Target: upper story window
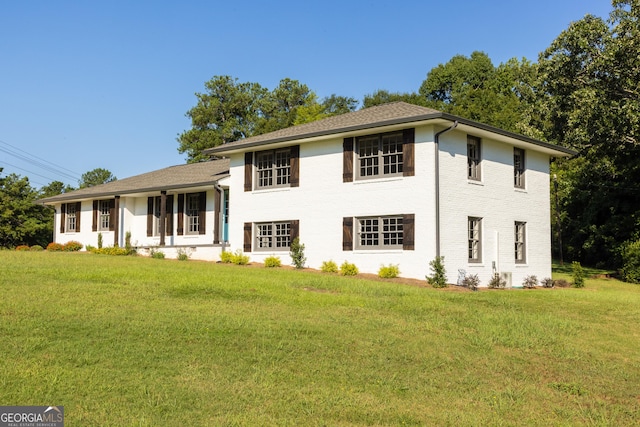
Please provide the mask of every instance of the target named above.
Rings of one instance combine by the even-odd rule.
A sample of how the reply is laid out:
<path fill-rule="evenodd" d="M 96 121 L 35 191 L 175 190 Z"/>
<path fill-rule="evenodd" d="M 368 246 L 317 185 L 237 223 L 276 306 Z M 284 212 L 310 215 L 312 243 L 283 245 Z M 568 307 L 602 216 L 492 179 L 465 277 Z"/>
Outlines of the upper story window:
<path fill-rule="evenodd" d="M 357 178 L 370 178 L 386 176 L 402 175 L 403 171 L 403 132 L 395 132 L 386 134 L 372 135 L 357 138 L 356 143 L 357 163 L 358 167 L 357 174 Z"/>
<path fill-rule="evenodd" d="M 513 153 L 514 157 L 514 186 L 517 188 L 525 188 L 525 151 L 519 148 L 515 148 Z"/>
<path fill-rule="evenodd" d="M 66 211 L 66 232 L 76 232 L 77 226 L 77 217 L 80 212 L 76 210 L 76 204 L 67 204 Z"/>
<path fill-rule="evenodd" d="M 291 147 L 257 152 L 251 152 L 245 153 L 245 164 L 244 191 L 250 191 L 257 189 L 262 189 L 282 187 L 297 187 L 299 184 L 299 146 L 296 145 Z"/>
<path fill-rule="evenodd" d="M 111 200 L 100 200 L 98 203 L 98 230 L 103 231 L 110 230 L 111 216 Z"/>
<path fill-rule="evenodd" d="M 480 138 L 475 137 L 471 136 L 467 136 L 467 175 L 468 179 L 481 181 L 481 142 Z"/>
<path fill-rule="evenodd" d="M 475 217 L 468 217 L 468 261 L 476 263 L 481 262 L 482 258 L 481 256 L 482 252 L 481 237 L 481 225 L 482 219 Z"/>
<path fill-rule="evenodd" d="M 515 244 L 515 262 L 522 264 L 526 262 L 526 222 L 517 222 L 516 220 L 514 230 L 515 234 L 514 238 Z"/>

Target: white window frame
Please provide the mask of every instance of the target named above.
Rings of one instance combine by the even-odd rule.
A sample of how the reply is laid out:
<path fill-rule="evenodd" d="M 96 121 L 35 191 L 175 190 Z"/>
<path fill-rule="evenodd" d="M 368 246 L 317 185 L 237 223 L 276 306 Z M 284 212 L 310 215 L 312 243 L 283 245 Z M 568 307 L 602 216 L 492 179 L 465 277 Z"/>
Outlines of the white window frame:
<path fill-rule="evenodd" d="M 66 205 L 66 216 L 65 232 L 76 232 L 77 222 L 77 215 L 80 213 L 76 211 L 76 203 L 70 203 Z"/>
<path fill-rule="evenodd" d="M 355 242 L 355 248 L 359 250 L 403 249 L 404 238 L 403 215 L 386 215 L 384 216 L 377 216 L 355 217 L 356 228 Z"/>
<path fill-rule="evenodd" d="M 109 231 L 111 222 L 111 216 L 110 218 L 111 210 L 110 204 L 111 202 L 109 198 L 105 200 L 98 200 L 98 231 Z"/>
<path fill-rule="evenodd" d="M 291 180 L 291 148 L 280 149 L 256 152 L 255 155 L 255 180 L 257 189 L 284 187 L 289 187 Z"/>
<path fill-rule="evenodd" d="M 482 263 L 482 218 L 478 217 L 468 217 L 467 233 L 468 251 L 468 263 Z"/>
<path fill-rule="evenodd" d="M 467 179 L 475 181 L 481 181 L 482 176 L 481 173 L 481 160 L 482 146 L 480 138 L 468 135 L 467 138 Z"/>
<path fill-rule="evenodd" d="M 403 176 L 403 152 L 404 148 L 403 131 L 362 136 L 356 138 L 356 179 L 368 179 L 384 177 Z"/>
<path fill-rule="evenodd" d="M 187 193 L 185 196 L 185 207 L 184 211 L 185 219 L 185 234 L 191 235 L 199 234 L 200 228 L 200 218 L 199 214 L 200 208 L 200 193 Z"/>
<path fill-rule="evenodd" d="M 514 255 L 516 264 L 526 264 L 526 222 L 516 221 L 514 225 Z"/>
<path fill-rule="evenodd" d="M 525 150 L 520 148 L 514 147 L 514 187 L 516 188 L 525 189 L 525 173 L 526 167 Z"/>

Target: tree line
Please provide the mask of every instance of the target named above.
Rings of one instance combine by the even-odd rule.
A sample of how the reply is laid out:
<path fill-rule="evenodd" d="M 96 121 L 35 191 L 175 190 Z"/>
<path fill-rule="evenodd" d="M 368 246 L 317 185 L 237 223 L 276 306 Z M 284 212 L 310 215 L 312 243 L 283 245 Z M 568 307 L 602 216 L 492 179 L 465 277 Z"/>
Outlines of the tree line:
<path fill-rule="evenodd" d="M 306 84 L 285 77 L 272 91 L 255 82 L 240 82 L 232 76 L 215 76 L 204 84 L 206 91 L 196 94 L 196 105 L 185 114 L 191 119 L 191 128 L 178 135 L 178 151 L 186 155 L 187 162 L 207 160 L 201 155 L 204 149 L 240 139 L 355 110 L 394 101 L 403 101 L 432 108 L 573 149 L 579 153 L 572 159 L 555 159 L 551 166 L 551 181 L 553 219 L 553 251 L 556 256 L 563 254 L 566 259 L 604 268 L 617 268 L 622 265 L 625 251 L 640 238 L 640 137 L 640 0 L 612 0 L 612 9 L 608 20 L 590 15 L 570 24 L 539 56 L 537 62 L 514 58 L 495 66 L 487 54 L 479 51 L 468 56 L 458 55 L 430 70 L 413 92 L 401 93 L 378 90 L 364 96 L 361 102 L 353 98 L 334 94 L 321 100 Z M 3 201 L 0 227 L 4 227 L 6 212 Z M 0 246 L 7 246 L 7 240 L 0 235 Z M 5 185 L 0 180 L 0 194 Z M 20 243 L 15 238 L 9 244 Z"/>

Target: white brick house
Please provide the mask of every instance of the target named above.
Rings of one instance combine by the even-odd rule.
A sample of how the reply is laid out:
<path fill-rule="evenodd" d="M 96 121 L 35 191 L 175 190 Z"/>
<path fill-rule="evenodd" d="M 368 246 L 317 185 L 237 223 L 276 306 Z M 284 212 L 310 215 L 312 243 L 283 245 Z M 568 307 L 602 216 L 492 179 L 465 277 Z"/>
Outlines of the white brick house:
<path fill-rule="evenodd" d="M 398 264 L 403 277 L 423 279 L 429 272 L 429 262 L 439 255 L 444 256 L 449 282 L 456 283 L 459 269 L 478 276 L 485 287 L 494 272 L 503 273 L 516 286 L 528 275 L 536 275 L 539 279 L 551 276 L 550 231 L 549 162 L 551 157 L 567 157 L 573 151 L 427 108 L 399 102 L 370 108 L 225 144 L 204 152 L 225 159 L 199 164 L 216 171 L 210 182 L 188 184 L 206 192 L 206 224 L 214 223 L 208 235 L 193 240 L 211 248 L 207 251 L 197 248 L 206 259 L 216 259 L 225 241 L 229 250 L 242 249 L 256 263 L 271 255 L 280 256 L 285 264 L 289 261 L 289 243 L 297 235 L 304 244 L 308 267 L 319 268 L 323 261 L 352 262 L 363 272 L 376 273 L 381 265 Z M 158 243 L 145 227 L 152 211 L 149 199 L 164 189 L 162 181 L 146 191 L 136 190 L 136 182 L 125 183 L 128 193 L 125 210 L 121 214 L 124 227 L 145 244 Z M 86 189 L 42 200 L 57 207 L 57 224 L 62 222 L 60 202 L 75 201 Z M 55 240 L 95 240 L 91 232 L 73 237 L 56 228 Z M 174 197 L 172 209 L 165 216 L 173 228 L 184 211 L 178 212 Z M 93 195 L 83 194 L 83 220 L 90 218 Z M 167 248 L 190 243 L 176 235 L 172 240 L 163 242 Z M 114 195 L 118 192 L 109 183 L 101 191 Z M 176 187 L 178 194 L 192 190 Z"/>

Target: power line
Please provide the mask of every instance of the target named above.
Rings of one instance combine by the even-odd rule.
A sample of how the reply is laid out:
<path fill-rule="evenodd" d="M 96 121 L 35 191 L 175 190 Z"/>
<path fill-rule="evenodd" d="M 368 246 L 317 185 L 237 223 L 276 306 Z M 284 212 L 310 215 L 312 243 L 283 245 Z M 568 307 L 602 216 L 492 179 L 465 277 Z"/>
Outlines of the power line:
<path fill-rule="evenodd" d="M 59 176 L 62 176 L 68 179 L 72 179 L 78 181 L 80 180 L 80 174 L 64 167 L 60 166 L 42 158 L 29 153 L 0 139 L 0 143 L 9 148 L 0 147 L 0 152 L 3 152 L 19 159 L 31 165 L 47 171 Z"/>
<path fill-rule="evenodd" d="M 46 179 L 52 181 L 57 181 L 47 176 L 42 175 L 26 169 L 20 167 L 9 163 L 5 161 L 1 161 L 3 165 L 4 164 L 12 167 L 29 173 Z"/>

